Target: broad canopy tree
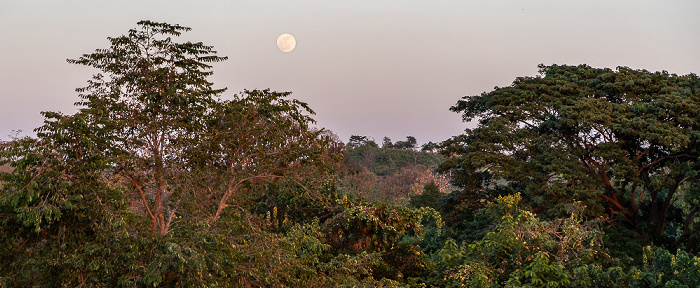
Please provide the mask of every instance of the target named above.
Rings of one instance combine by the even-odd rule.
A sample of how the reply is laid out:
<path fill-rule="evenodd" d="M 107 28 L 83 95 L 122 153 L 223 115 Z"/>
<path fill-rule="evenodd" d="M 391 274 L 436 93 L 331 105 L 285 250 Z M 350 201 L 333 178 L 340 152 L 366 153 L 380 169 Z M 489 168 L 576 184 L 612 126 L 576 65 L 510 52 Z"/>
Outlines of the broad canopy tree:
<path fill-rule="evenodd" d="M 503 194 L 522 191 L 536 210 L 547 210 L 552 216 L 569 204 L 579 202 L 586 206 L 588 216 L 611 215 L 639 233 L 648 241 L 697 251 L 700 227 L 697 223 L 700 210 L 700 160 L 700 79 L 694 74 L 680 76 L 663 72 L 651 72 L 620 67 L 615 70 L 593 68 L 586 66 L 541 66 L 540 77 L 518 77 L 511 86 L 498 88 L 480 95 L 463 97 L 451 110 L 462 114 L 464 121 L 478 120 L 478 126 L 442 143 L 442 153 L 449 158 L 441 167 L 450 170 L 464 197 L 474 203 Z"/>

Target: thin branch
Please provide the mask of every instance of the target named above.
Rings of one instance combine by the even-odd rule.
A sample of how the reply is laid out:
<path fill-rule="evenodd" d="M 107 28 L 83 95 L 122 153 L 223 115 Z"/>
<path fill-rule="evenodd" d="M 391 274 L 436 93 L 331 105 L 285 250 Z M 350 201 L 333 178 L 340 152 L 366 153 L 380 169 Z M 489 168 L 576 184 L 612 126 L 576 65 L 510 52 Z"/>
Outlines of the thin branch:
<path fill-rule="evenodd" d="M 141 186 L 132 178 L 128 176 L 121 173 L 119 174 L 121 175 L 131 182 L 137 189 L 139 193 L 141 199 L 148 214 L 152 221 L 156 221 L 156 217 L 155 216 L 151 210 L 146 199 L 143 191 Z"/>

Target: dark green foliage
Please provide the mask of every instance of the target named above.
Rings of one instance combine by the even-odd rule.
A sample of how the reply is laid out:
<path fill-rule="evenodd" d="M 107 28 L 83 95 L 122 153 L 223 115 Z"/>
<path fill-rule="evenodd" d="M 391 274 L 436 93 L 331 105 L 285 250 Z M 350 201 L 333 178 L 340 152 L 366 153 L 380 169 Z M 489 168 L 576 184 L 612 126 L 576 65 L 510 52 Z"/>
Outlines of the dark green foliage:
<path fill-rule="evenodd" d="M 696 287 L 700 286 L 700 258 L 697 257 L 680 250 L 674 255 L 668 251 L 659 247 L 654 248 L 646 247 L 644 254 L 646 265 L 645 264 L 638 275 L 633 269 L 630 273 L 636 278 L 632 282 L 632 286 L 645 287 Z"/>
<path fill-rule="evenodd" d="M 132 218 L 122 187 L 114 186 L 111 179 L 91 172 L 100 163 L 86 162 L 84 158 L 73 158 L 77 153 L 67 154 L 65 158 L 59 152 L 65 148 L 65 142 L 55 138 L 44 138 L 40 140 L 18 139 L 3 147 L 1 158 L 10 159 L 15 169 L 10 174 L 1 174 L 0 207 L 1 222 L 0 253 L 3 259 L 0 263 L 0 283 L 12 287 L 78 286 L 82 283 L 117 283 L 107 276 L 124 265 L 127 255 L 114 253 L 121 250 L 120 242 L 125 239 L 130 240 L 127 224 Z"/>
<path fill-rule="evenodd" d="M 339 252 L 354 255 L 358 253 L 369 252 L 380 253 L 382 262 L 374 264 L 372 275 L 377 279 L 385 278 L 394 279 L 422 276 L 429 272 L 430 261 L 419 245 L 424 239 L 426 228 L 435 227 L 439 230 L 442 224 L 439 214 L 435 210 L 428 208 L 423 208 L 415 210 L 403 207 L 385 204 L 363 205 L 358 205 L 344 197 L 340 203 L 346 208 L 324 223 L 324 231 L 326 231 L 326 242 Z"/>
<path fill-rule="evenodd" d="M 112 46 L 68 62 L 92 66 L 101 70 L 81 93 L 80 110 L 74 115 L 46 112 L 46 124 L 38 129 L 38 139 L 17 139 L 0 147 L 0 165 L 10 163 L 14 170 L 0 174 L 0 220 L 2 225 L 0 285 L 16 287 L 68 287 L 241 286 L 306 286 L 313 282 L 324 286 L 365 281 L 342 269 L 352 258 L 339 258 L 332 264 L 318 265 L 297 252 L 300 239 L 292 223 L 286 223 L 291 238 L 269 232 L 270 220 L 262 221 L 247 210 L 266 193 L 272 196 L 290 194 L 306 206 L 286 209 L 291 215 L 312 207 L 328 208 L 334 201 L 335 194 L 320 191 L 334 185 L 334 174 L 342 153 L 324 131 L 310 129 L 312 111 L 303 102 L 285 99 L 288 94 L 260 90 L 246 91 L 232 100 L 220 101 L 213 97 L 224 90 L 214 90 L 204 78 L 211 74 L 206 63 L 223 60 L 211 48 L 200 43 L 175 43 L 170 37 L 190 28 L 142 20 L 140 30 L 131 30 L 128 35 L 110 39 Z M 313 248 L 314 257 L 321 257 L 324 250 Z M 321 234 L 311 234 L 320 243 Z M 356 258 L 377 259 L 369 255 Z"/>
<path fill-rule="evenodd" d="M 407 136 L 407 137 L 406 141 L 398 141 L 392 144 L 390 148 L 399 149 L 403 149 L 412 150 L 416 148 L 417 146 L 417 140 L 415 137 L 411 136 Z"/>
<path fill-rule="evenodd" d="M 697 287 L 700 285 L 700 258 L 691 255 L 684 251 L 679 251 L 674 255 L 665 249 L 658 247 L 654 248 L 650 247 L 645 247 L 643 252 L 644 264 L 640 267 L 615 266 L 606 269 L 598 265 L 588 265 L 580 267 L 575 271 L 573 280 L 570 286 L 577 287 Z"/>
<path fill-rule="evenodd" d="M 442 144 L 444 154 L 451 157 L 442 165 L 443 169 L 452 171 L 453 178 L 465 195 L 464 199 L 473 203 L 502 194 L 521 192 L 531 205 L 553 217 L 562 216 L 566 206 L 578 202 L 585 205 L 588 216 L 617 215 L 620 224 L 637 231 L 647 242 L 695 251 L 696 230 L 697 209 L 680 206 L 677 199 L 697 194 L 700 148 L 700 79 L 694 74 L 679 76 L 661 72 L 653 73 L 621 67 L 616 70 L 592 68 L 588 66 L 553 66 L 540 66 L 542 76 L 517 78 L 511 86 L 499 88 L 481 95 L 466 97 L 451 109 L 461 114 L 465 120 L 479 119 L 479 126 Z"/>
<path fill-rule="evenodd" d="M 390 138 L 388 137 L 383 137 L 382 142 L 382 148 L 390 149 L 393 148 L 393 144 Z"/>
<path fill-rule="evenodd" d="M 418 210 L 386 204 L 377 204 L 369 206 L 355 205 L 348 201 L 346 196 L 342 202 L 350 206 L 324 223 L 325 228 L 328 232 L 328 242 L 337 249 L 345 248 L 349 251 L 377 251 L 390 249 L 404 236 L 422 238 L 424 232 L 423 219 L 427 217 L 433 217 L 435 222 L 440 223 L 439 214 L 432 209 L 424 208 Z"/>
<path fill-rule="evenodd" d="M 434 209 L 438 209 L 438 205 L 437 201 L 444 195 L 439 191 L 439 188 L 433 180 L 432 182 L 426 184 L 421 194 L 412 196 L 409 203 L 413 207 L 418 208 L 425 207 L 429 207 Z"/>
<path fill-rule="evenodd" d="M 370 137 L 366 136 L 352 135 L 349 139 L 347 146 L 349 148 L 357 148 L 361 146 L 363 146 L 378 147 L 378 146 L 374 140 Z"/>
<path fill-rule="evenodd" d="M 420 151 L 423 152 L 428 152 L 432 153 L 436 150 L 438 149 L 438 144 L 432 142 L 428 142 L 428 143 L 422 145 Z"/>
<path fill-rule="evenodd" d="M 624 228 L 624 227 L 607 226 L 602 229 L 604 233 L 603 240 L 604 246 L 608 249 L 610 256 L 617 260 L 616 264 L 622 267 L 639 266 L 643 264 L 642 260 L 643 258 L 641 252 L 645 247 L 644 242 L 634 230 Z"/>
<path fill-rule="evenodd" d="M 462 284 L 472 287 L 568 287 L 574 270 L 579 267 L 605 260 L 607 256 L 602 248 L 601 234 L 595 223 L 586 223 L 581 220 L 581 207 L 573 207 L 570 218 L 545 221 L 539 219 L 531 212 L 521 208 L 519 193 L 513 196 L 499 197 L 496 202 L 488 205 L 484 212 L 495 221 L 495 227 L 477 242 L 459 244 L 453 240 L 448 240 L 443 248 L 433 255 L 438 267 L 431 281 L 436 285 L 443 285 L 447 287 L 458 287 Z"/>

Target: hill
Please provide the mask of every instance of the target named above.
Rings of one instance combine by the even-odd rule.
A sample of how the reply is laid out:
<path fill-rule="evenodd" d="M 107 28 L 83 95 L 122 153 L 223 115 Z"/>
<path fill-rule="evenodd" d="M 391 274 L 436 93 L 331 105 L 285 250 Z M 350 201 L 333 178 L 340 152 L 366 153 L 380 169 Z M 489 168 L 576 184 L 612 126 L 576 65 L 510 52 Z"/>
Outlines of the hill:
<path fill-rule="evenodd" d="M 436 167 L 445 160 L 443 155 L 427 152 L 420 152 L 410 149 L 379 148 L 367 145 L 348 149 L 348 157 L 350 162 L 365 168 L 378 176 L 384 176 L 395 173 L 405 167 L 420 165 L 428 167 Z"/>

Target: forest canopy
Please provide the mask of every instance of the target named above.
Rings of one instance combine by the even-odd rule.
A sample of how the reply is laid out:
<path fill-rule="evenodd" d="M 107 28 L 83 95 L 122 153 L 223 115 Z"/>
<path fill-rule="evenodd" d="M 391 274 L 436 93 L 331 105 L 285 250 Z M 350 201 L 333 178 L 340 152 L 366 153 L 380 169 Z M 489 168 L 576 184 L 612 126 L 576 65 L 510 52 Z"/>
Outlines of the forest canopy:
<path fill-rule="evenodd" d="M 206 79 L 213 74 L 211 63 L 228 60 L 202 42 L 177 42 L 188 27 L 142 20 L 124 35 L 108 38 L 110 46 L 67 61 L 99 70 L 78 92 L 77 113 L 44 112 L 45 124 L 36 129 L 37 138 L 15 138 L 0 147 L 0 287 L 604 287 L 695 287 L 700 285 L 700 214 L 700 81 L 696 75 L 678 75 L 619 67 L 615 69 L 560 65 L 540 66 L 540 76 L 516 78 L 512 85 L 459 100 L 450 110 L 479 125 L 443 142 L 420 145 L 414 136 L 395 142 L 385 136 L 380 147 L 371 137 L 354 135 L 345 144 L 329 130 L 317 128 L 310 105 L 292 98 L 290 92 L 248 89 L 224 100 L 225 88 L 217 88 Z"/>

